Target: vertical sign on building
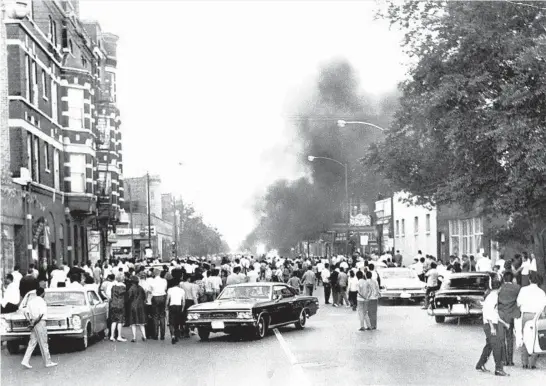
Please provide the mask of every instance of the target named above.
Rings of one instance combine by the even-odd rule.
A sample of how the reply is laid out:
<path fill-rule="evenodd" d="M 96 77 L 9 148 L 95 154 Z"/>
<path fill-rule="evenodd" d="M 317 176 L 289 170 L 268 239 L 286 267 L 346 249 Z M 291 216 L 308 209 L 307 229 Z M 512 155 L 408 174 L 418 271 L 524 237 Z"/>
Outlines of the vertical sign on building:
<path fill-rule="evenodd" d="M 88 252 L 89 260 L 93 263 L 94 263 L 100 260 L 100 232 L 98 231 L 89 230 L 88 233 L 88 246 L 89 250 Z"/>
<path fill-rule="evenodd" d="M 97 124 L 97 129 L 99 133 L 99 139 L 100 143 L 99 145 L 99 149 L 106 150 L 110 149 L 110 128 L 108 123 L 108 119 L 105 117 L 99 117 Z"/>

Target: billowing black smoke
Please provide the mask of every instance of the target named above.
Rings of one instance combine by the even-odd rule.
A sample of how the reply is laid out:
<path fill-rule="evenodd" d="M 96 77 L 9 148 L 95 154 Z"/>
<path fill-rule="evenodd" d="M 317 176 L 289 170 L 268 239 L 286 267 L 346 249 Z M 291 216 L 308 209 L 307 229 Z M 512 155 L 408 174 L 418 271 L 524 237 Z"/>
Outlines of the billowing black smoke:
<path fill-rule="evenodd" d="M 334 60 L 322 66 L 317 77 L 313 93 L 302 101 L 289 107 L 288 116 L 297 133 L 297 137 L 301 143 L 300 161 L 309 166 L 310 178 L 304 178 L 294 181 L 279 180 L 268 187 L 264 200 L 255 206 L 260 222 L 246 240 L 245 247 L 251 248 L 258 242 L 266 243 L 268 247 L 278 249 L 283 253 L 288 253 L 299 241 L 314 240 L 336 221 L 343 222 L 346 215 L 344 168 L 335 162 L 318 159 L 310 163 L 307 156 L 329 157 L 349 166 L 349 192 L 352 200 L 363 198 L 371 210 L 379 192 L 387 193 L 384 183 L 381 179 L 367 173 L 358 160 L 363 157 L 369 144 L 382 139 L 383 135 L 380 131 L 359 125 L 348 125 L 344 128 L 337 127 L 337 120 L 350 120 L 371 122 L 382 127 L 387 126 L 396 100 L 396 96 L 391 96 L 375 106 L 371 98 L 361 92 L 357 76 L 351 65 L 346 60 Z"/>

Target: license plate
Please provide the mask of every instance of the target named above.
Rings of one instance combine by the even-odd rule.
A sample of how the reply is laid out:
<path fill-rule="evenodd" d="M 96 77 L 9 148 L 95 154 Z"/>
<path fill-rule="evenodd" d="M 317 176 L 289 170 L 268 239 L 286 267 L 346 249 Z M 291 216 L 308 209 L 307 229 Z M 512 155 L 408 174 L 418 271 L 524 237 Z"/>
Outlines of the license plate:
<path fill-rule="evenodd" d="M 211 324 L 211 328 L 215 330 L 223 330 L 224 328 L 224 322 L 222 321 L 212 321 Z"/>
<path fill-rule="evenodd" d="M 454 304 L 452 307 L 452 313 L 466 313 L 466 306 L 463 304 Z"/>
<path fill-rule="evenodd" d="M 406 292 L 402 292 L 400 295 L 401 298 L 406 298 L 404 299 L 411 298 L 411 294 Z"/>

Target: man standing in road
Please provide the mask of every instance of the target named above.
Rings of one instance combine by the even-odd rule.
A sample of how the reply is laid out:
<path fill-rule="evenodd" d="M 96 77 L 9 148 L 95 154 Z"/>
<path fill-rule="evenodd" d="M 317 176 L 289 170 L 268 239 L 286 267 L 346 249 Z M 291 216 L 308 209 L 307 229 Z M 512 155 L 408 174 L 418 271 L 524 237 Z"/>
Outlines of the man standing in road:
<path fill-rule="evenodd" d="M 165 322 L 166 313 L 165 306 L 166 302 L 167 280 L 160 276 L 164 274 L 157 269 L 155 272 L 155 278 L 150 283 L 152 297 L 151 301 L 154 324 L 154 329 L 151 338 L 156 340 L 160 337 L 163 341 L 165 338 Z"/>
<path fill-rule="evenodd" d="M 484 372 L 490 371 L 485 368 L 485 366 L 492 351 L 495 364 L 495 375 L 500 376 L 506 376 L 510 374 L 504 373 L 502 359 L 502 346 L 500 338 L 502 334 L 501 330 L 503 325 L 508 328 L 509 324 L 505 323 L 499 316 L 498 309 L 498 291 L 500 286 L 499 281 L 492 281 L 492 290 L 483 302 L 483 327 L 486 338 L 486 342 L 479 360 L 476 366 L 476 370 Z"/>
<path fill-rule="evenodd" d="M 379 285 L 377 280 L 373 278 L 372 271 L 366 272 L 367 282 L 369 282 L 370 288 L 369 300 L 368 309 L 369 316 L 371 329 L 373 330 L 377 329 L 377 321 L 378 303 L 380 296 L 380 290 Z"/>
<path fill-rule="evenodd" d="M 309 265 L 307 271 L 303 274 L 302 281 L 302 286 L 303 284 L 305 290 L 305 294 L 308 296 L 312 296 L 314 287 L 315 287 L 316 278 L 311 265 Z"/>
<path fill-rule="evenodd" d="M 370 319 L 368 314 L 368 310 L 370 290 L 370 286 L 368 282 L 364 277 L 364 273 L 361 271 L 357 271 L 356 276 L 358 280 L 358 287 L 357 304 L 358 314 L 360 322 L 360 327 L 359 331 L 363 331 L 370 330 L 371 326 Z"/>
<path fill-rule="evenodd" d="M 166 308 L 168 308 L 169 314 L 169 326 L 172 344 L 176 344 L 181 337 L 181 332 L 184 324 L 183 313 L 185 305 L 186 297 L 185 291 L 181 288 L 181 280 L 178 278 L 179 284 L 168 289 L 167 293 Z"/>
<path fill-rule="evenodd" d="M 339 305 L 341 305 L 345 304 L 347 308 L 351 307 L 348 300 L 348 295 L 347 291 L 348 283 L 348 276 L 344 268 L 340 268 L 340 272 L 338 276 L 339 293 L 338 296 L 339 301 Z"/>
<path fill-rule="evenodd" d="M 502 333 L 500 337 L 502 346 L 502 360 L 506 366 L 513 366 L 514 334 L 514 319 L 519 318 L 521 314 L 517 304 L 517 299 L 521 288 L 518 284 L 513 284 L 513 276 L 512 272 L 505 272 L 503 275 L 503 283 L 498 294 L 498 309 L 499 317 L 506 322 L 510 326 L 507 328 L 502 328 Z"/>
<path fill-rule="evenodd" d="M 331 292 L 330 275 L 330 267 L 328 263 L 325 263 L 324 268 L 321 272 L 321 279 L 324 286 L 324 292 L 325 304 L 330 304 L 329 301 Z"/>
<path fill-rule="evenodd" d="M 45 291 L 42 287 L 36 289 L 36 296 L 31 299 L 28 303 L 25 317 L 29 320 L 31 329 L 30 340 L 23 359 L 21 363 L 24 367 L 31 369 L 32 367 L 29 362 L 32 354 L 37 344 L 38 344 L 46 367 L 50 367 L 57 366 L 57 363 L 51 361 L 51 359 L 48 344 L 48 338 L 46 325 L 47 311 L 47 305 L 44 299 Z"/>
<path fill-rule="evenodd" d="M 476 271 L 481 272 L 491 272 L 492 270 L 492 263 L 488 256 L 484 253 L 482 257 L 477 261 L 476 266 Z"/>
<path fill-rule="evenodd" d="M 522 327 L 524 327 L 527 322 L 532 320 L 535 318 L 536 314 L 542 312 L 542 311 L 546 305 L 546 294 L 542 289 L 537 286 L 538 278 L 536 272 L 532 272 L 529 276 L 530 284 L 522 287 L 517 298 L 517 303 L 520 308 L 522 319 Z M 524 343 L 521 349 L 521 356 L 524 369 L 536 369 L 537 354 L 532 354 L 530 355 Z"/>

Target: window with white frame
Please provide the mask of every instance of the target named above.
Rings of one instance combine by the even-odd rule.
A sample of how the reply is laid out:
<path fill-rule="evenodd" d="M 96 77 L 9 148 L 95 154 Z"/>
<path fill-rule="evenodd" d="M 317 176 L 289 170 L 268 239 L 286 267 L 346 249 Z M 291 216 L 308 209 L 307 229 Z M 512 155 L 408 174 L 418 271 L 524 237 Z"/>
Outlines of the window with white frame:
<path fill-rule="evenodd" d="M 416 236 L 419 232 L 419 220 L 418 216 L 415 216 L 414 219 L 414 234 L 416 234 Z"/>
<path fill-rule="evenodd" d="M 38 85 L 38 72 L 37 65 L 35 61 L 32 61 L 32 94 L 31 103 L 37 106 L 38 102 L 38 92 L 39 94 Z"/>
<path fill-rule="evenodd" d="M 33 155 L 32 176 L 32 180 L 33 180 L 39 183 L 40 182 L 40 178 L 39 155 L 40 151 L 39 150 L 39 138 L 37 137 L 33 137 Z"/>
<path fill-rule="evenodd" d="M 60 153 L 58 149 L 54 149 L 54 186 L 56 190 L 60 190 Z"/>
<path fill-rule="evenodd" d="M 452 220 L 449 222 L 450 242 L 450 254 L 458 255 L 463 254 L 469 255 L 479 253 L 483 246 L 483 222 L 481 218 L 476 217 L 474 218 L 459 220 Z"/>
<path fill-rule="evenodd" d="M 51 117 L 54 122 L 58 122 L 58 111 L 57 90 L 57 85 L 53 79 L 51 81 L 51 100 L 52 112 Z"/>
<path fill-rule="evenodd" d="M 29 102 L 33 101 L 32 100 L 32 91 L 31 70 L 31 60 L 29 55 L 25 55 L 25 79 L 26 77 L 25 87 L 26 95 L 25 95 Z"/>
<path fill-rule="evenodd" d="M 75 193 L 86 193 L 86 160 L 84 154 L 70 154 L 70 167 L 71 187 L 71 191 Z"/>
<path fill-rule="evenodd" d="M 399 220 L 396 220 L 395 233 L 396 237 L 399 237 L 400 235 L 400 227 L 399 229 L 400 225 Z"/>
<path fill-rule="evenodd" d="M 403 238 L 405 235 L 405 219 L 402 219 L 401 222 L 401 234 Z"/>
<path fill-rule="evenodd" d="M 48 143 L 44 143 L 44 165 L 45 171 L 49 172 L 50 170 L 50 160 L 49 145 Z"/>
<path fill-rule="evenodd" d="M 84 90 L 82 89 L 68 88 L 68 108 L 69 122 L 68 127 L 72 129 L 82 129 L 84 122 Z"/>
<path fill-rule="evenodd" d="M 426 232 L 429 233 L 431 232 L 431 218 L 430 214 L 426 214 Z"/>
<path fill-rule="evenodd" d="M 28 134 L 27 135 L 27 168 L 30 173 L 33 173 L 33 148 L 32 135 Z"/>
<path fill-rule="evenodd" d="M 45 70 L 42 70 L 41 75 L 42 86 L 43 98 L 46 99 L 48 98 L 47 87 L 47 76 Z"/>
<path fill-rule="evenodd" d="M 460 252 L 459 237 L 459 224 L 458 220 L 450 220 L 449 223 L 449 228 L 450 242 L 449 244 L 450 254 L 458 256 Z"/>

